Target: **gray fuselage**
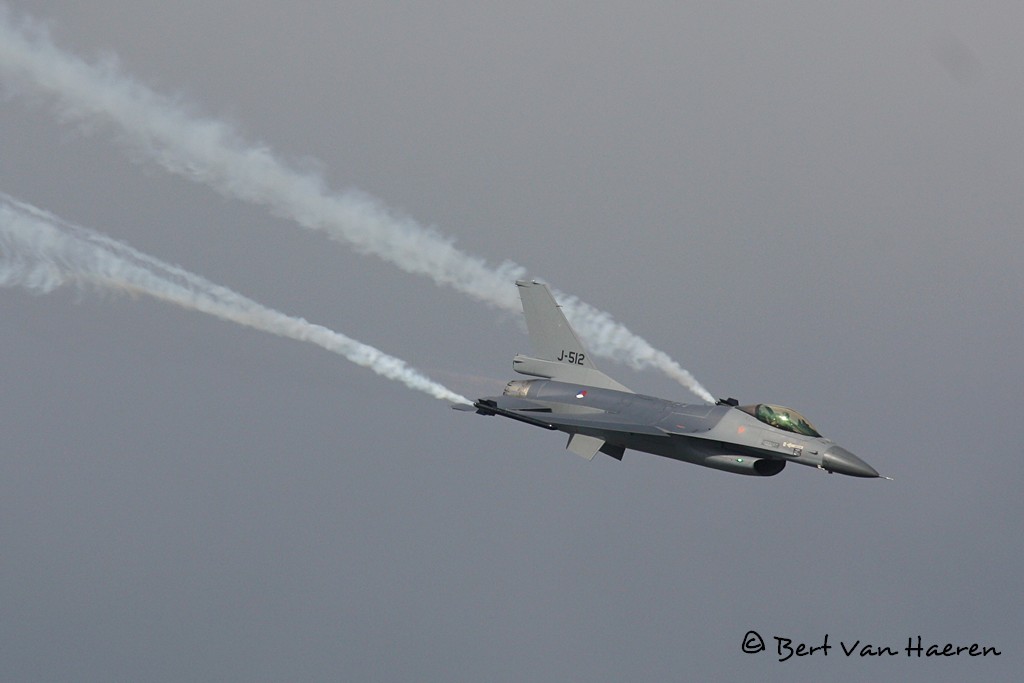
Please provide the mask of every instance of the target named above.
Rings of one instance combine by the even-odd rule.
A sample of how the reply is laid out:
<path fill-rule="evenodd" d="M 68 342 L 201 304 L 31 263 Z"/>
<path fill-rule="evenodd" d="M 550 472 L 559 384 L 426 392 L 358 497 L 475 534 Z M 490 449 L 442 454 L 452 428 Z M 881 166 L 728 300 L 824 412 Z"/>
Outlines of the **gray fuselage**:
<path fill-rule="evenodd" d="M 572 435 L 582 435 L 603 441 L 600 451 L 620 459 L 624 449 L 631 449 L 736 473 L 758 476 L 769 476 L 779 473 L 789 461 L 855 476 L 874 477 L 879 475 L 872 468 L 828 439 L 784 430 L 761 421 L 751 413 L 751 408 L 728 405 L 685 404 L 639 394 L 549 380 L 538 379 L 511 381 L 502 396 L 480 399 L 476 405 L 480 413 L 501 415 Z"/>

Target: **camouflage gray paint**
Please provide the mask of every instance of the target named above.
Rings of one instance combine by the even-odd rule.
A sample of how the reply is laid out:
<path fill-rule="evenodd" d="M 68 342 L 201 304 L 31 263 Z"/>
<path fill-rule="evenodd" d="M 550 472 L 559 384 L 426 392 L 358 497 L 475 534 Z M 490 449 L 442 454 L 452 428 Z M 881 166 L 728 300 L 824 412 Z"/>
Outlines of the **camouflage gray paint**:
<path fill-rule="evenodd" d="M 790 462 L 857 477 L 876 478 L 879 472 L 850 452 L 822 436 L 795 410 L 767 404 L 741 406 L 733 399 L 707 404 L 685 404 L 635 393 L 598 371 L 544 284 L 533 282 L 518 282 L 529 334 L 537 357 L 516 356 L 513 366 L 517 372 L 543 378 L 510 381 L 501 396 L 479 398 L 472 406 L 452 406 L 484 415 L 498 415 L 570 435 L 566 448 L 590 460 L 599 452 L 620 460 L 627 448 L 725 471 L 756 476 L 774 476 Z"/>

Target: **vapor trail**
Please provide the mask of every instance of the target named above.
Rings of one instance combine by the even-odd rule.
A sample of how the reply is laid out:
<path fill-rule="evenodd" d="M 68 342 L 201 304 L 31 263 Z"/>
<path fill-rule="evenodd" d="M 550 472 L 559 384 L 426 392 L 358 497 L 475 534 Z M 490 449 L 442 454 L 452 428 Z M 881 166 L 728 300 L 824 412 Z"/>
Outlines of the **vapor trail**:
<path fill-rule="evenodd" d="M 0 193 L 0 286 L 19 286 L 36 293 L 47 293 L 65 284 L 133 294 L 144 294 L 176 305 L 280 336 L 316 344 L 380 375 L 442 400 L 459 403 L 470 403 L 467 399 L 409 367 L 401 360 L 325 327 L 283 314 L 180 268 L 148 256 L 122 243 L 85 228 L 68 223 L 51 214 Z"/>
<path fill-rule="evenodd" d="M 20 86 L 53 97 L 63 118 L 87 124 L 105 123 L 114 126 L 121 140 L 170 171 L 206 185 L 227 196 L 262 205 L 308 229 L 324 231 L 333 238 L 393 264 L 409 273 L 422 275 L 486 303 L 517 313 L 521 310 L 511 281 L 525 277 L 525 269 L 507 260 L 495 268 L 455 247 L 451 240 L 405 216 L 399 216 L 368 195 L 356 192 L 331 193 L 318 176 L 290 168 L 265 146 L 245 141 L 228 123 L 191 114 L 186 107 L 123 74 L 113 58 L 93 65 L 56 47 L 43 27 L 25 19 L 18 27 L 0 5 L 0 77 L 9 88 Z M 610 315 L 565 294 L 554 291 L 571 323 L 586 341 L 593 353 L 621 361 L 635 368 L 656 367 L 708 402 L 715 401 L 693 376 L 669 356 L 612 319 Z"/>

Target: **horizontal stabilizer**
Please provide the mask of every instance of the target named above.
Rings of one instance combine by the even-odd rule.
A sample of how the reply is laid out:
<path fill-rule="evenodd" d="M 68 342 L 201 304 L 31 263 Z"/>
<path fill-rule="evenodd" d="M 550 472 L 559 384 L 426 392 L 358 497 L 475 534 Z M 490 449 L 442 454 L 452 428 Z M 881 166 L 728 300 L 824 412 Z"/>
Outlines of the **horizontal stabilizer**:
<path fill-rule="evenodd" d="M 513 360 L 513 368 L 515 372 L 526 375 L 551 379 L 562 382 L 631 393 L 631 390 L 597 369 L 551 361 L 520 355 L 516 355 Z"/>

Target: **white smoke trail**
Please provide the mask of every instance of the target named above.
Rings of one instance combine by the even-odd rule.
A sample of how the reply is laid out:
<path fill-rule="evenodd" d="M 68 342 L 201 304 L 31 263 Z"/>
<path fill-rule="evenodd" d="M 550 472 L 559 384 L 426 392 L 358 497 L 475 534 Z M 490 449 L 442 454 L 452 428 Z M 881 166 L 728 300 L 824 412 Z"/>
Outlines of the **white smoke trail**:
<path fill-rule="evenodd" d="M 331 237 L 391 263 L 409 273 L 423 275 L 481 301 L 514 312 L 521 311 L 512 282 L 525 276 L 525 269 L 509 261 L 495 267 L 456 248 L 450 240 L 407 217 L 396 215 L 370 196 L 356 192 L 330 193 L 320 177 L 290 168 L 263 145 L 248 143 L 227 123 L 193 115 L 180 104 L 121 73 L 114 59 L 93 65 L 54 46 L 45 29 L 27 20 L 16 26 L 0 4 L 0 76 L 9 89 L 19 85 L 54 98 L 62 117 L 87 124 L 112 123 L 123 142 L 151 157 L 169 171 L 207 185 L 225 195 L 264 206 L 306 228 L 324 231 Z M 571 323 L 596 355 L 609 357 L 637 368 L 656 367 L 708 402 L 714 402 L 712 395 L 672 358 L 612 319 L 610 315 L 559 292 L 554 292 Z"/>
<path fill-rule="evenodd" d="M 187 271 L 150 257 L 124 244 L 95 232 L 68 223 L 51 214 L 0 193 L 0 286 L 19 286 L 37 293 L 49 292 L 65 284 L 150 296 L 173 304 L 277 335 L 315 344 L 385 377 L 442 400 L 470 404 L 467 399 L 409 367 L 401 360 L 325 327 L 283 314 Z"/>

